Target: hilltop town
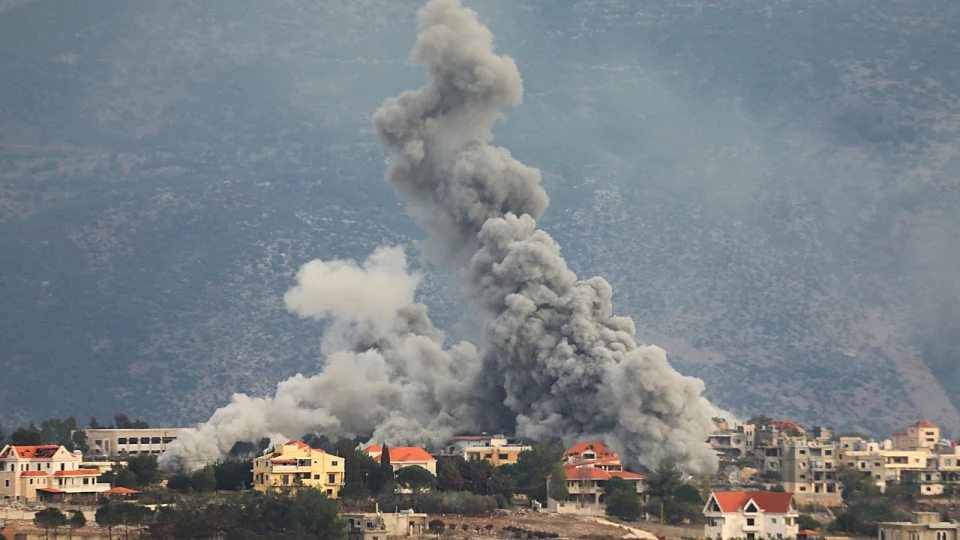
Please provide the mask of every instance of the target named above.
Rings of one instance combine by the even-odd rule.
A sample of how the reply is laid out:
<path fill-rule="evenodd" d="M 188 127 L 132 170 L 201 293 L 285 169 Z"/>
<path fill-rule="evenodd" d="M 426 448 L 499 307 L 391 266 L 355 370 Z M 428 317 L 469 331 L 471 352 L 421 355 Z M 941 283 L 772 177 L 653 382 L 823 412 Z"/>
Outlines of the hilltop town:
<path fill-rule="evenodd" d="M 714 475 L 688 475 L 667 462 L 652 470 L 635 469 L 602 441 L 581 441 L 567 448 L 491 434 L 459 435 L 440 448 L 402 447 L 347 440 L 331 441 L 319 434 L 273 444 L 267 440 L 236 444 L 226 459 L 208 463 L 182 463 L 180 472 L 160 472 L 157 461 L 184 432 L 201 428 L 157 428 L 119 413 L 110 427 L 93 420 L 84 428 L 71 418 L 22 427 L 7 436 L 0 429 L 0 533 L 9 540 L 65 533 L 84 538 L 111 538 L 115 534 L 173 538 L 361 538 L 366 540 L 404 537 L 573 538 L 811 538 L 827 536 L 877 537 L 883 540 L 957 540 L 957 499 L 960 494 L 960 452 L 935 424 L 921 419 L 883 440 L 759 416 L 742 423 L 715 418 L 715 430 L 704 443 L 719 455 L 720 470 Z"/>

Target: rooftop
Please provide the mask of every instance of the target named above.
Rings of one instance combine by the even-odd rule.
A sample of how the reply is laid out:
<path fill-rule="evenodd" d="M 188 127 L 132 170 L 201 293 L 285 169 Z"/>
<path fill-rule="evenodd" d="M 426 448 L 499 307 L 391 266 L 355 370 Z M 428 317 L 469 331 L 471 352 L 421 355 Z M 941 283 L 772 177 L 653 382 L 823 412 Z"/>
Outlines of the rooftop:
<path fill-rule="evenodd" d="M 715 492 L 711 495 L 717 502 L 723 513 L 736 513 L 742 508 L 746 507 L 749 502 L 753 501 L 757 507 L 765 512 L 785 514 L 790 511 L 790 504 L 794 496 L 791 492 Z"/>

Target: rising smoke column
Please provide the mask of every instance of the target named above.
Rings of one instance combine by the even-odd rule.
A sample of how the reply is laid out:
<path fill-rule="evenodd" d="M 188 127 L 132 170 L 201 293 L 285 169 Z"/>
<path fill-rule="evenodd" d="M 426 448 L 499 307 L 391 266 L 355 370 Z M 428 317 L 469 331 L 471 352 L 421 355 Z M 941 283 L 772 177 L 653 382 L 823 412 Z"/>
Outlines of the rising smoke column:
<path fill-rule="evenodd" d="M 297 276 L 298 285 L 285 294 L 286 308 L 299 315 L 329 322 L 321 347 L 325 362 L 321 371 L 310 378 L 299 374 L 279 384 L 274 397 L 256 398 L 236 393 L 229 404 L 217 410 L 199 431 L 184 430 L 159 460 L 165 470 L 196 469 L 227 455 L 235 443 L 269 437 L 276 442 L 319 432 L 332 438 L 374 435 L 375 440 L 403 444 L 443 445 L 458 429 L 477 429 L 478 411 L 471 406 L 472 381 L 480 364 L 477 348 L 466 342 L 444 349 L 444 334 L 432 326 L 424 306 L 413 301 L 421 277 L 408 272 L 405 254 L 400 248 L 379 248 L 361 265 L 351 261 L 312 261 L 301 268 Z"/>
<path fill-rule="evenodd" d="M 486 320 L 487 344 L 476 394 L 493 402 L 501 427 L 514 428 L 518 436 L 571 442 L 586 437 L 602 438 L 635 462 L 652 465 L 669 458 L 691 473 L 716 470 L 716 458 L 704 442 L 712 427 L 709 404 L 702 396 L 703 382 L 672 370 L 661 348 L 636 346 L 633 320 L 613 315 L 611 286 L 599 276 L 580 282 L 567 267 L 557 244 L 535 224 L 548 202 L 538 171 L 515 160 L 507 150 L 490 145 L 493 125 L 502 107 L 520 104 L 523 84 L 513 60 L 494 54 L 492 34 L 457 0 L 431 0 L 420 13 L 418 40 L 411 57 L 428 69 L 428 86 L 386 100 L 372 120 L 381 143 L 395 150 L 386 178 L 406 203 L 413 218 L 430 233 L 432 245 L 442 260 L 452 260 L 465 251 L 471 253 L 469 265 L 459 273 Z"/>

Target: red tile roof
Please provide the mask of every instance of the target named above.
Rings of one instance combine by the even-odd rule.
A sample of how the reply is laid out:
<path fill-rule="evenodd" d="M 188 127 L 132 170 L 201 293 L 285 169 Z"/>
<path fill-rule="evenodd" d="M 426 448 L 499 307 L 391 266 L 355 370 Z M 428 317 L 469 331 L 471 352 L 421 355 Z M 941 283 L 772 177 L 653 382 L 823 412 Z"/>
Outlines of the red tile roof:
<path fill-rule="evenodd" d="M 286 441 L 285 445 L 295 445 L 300 449 L 308 448 L 308 445 L 298 440 L 291 440 L 287 442 Z"/>
<path fill-rule="evenodd" d="M 135 494 L 139 493 L 139 491 L 123 487 L 115 487 L 103 492 L 109 494 Z"/>
<path fill-rule="evenodd" d="M 382 452 L 382 447 L 378 445 L 374 444 L 372 444 L 362 450 L 365 453 L 373 453 Z"/>
<path fill-rule="evenodd" d="M 802 530 L 797 533 L 798 536 L 819 536 L 819 533 L 816 531 L 808 529 L 804 529 L 806 530 Z"/>
<path fill-rule="evenodd" d="M 595 453 L 597 458 L 608 458 L 617 457 L 617 454 L 613 452 L 604 444 L 600 442 L 581 442 L 564 452 L 564 457 L 579 457 L 585 452 L 591 452 Z"/>
<path fill-rule="evenodd" d="M 939 427 L 935 424 L 926 420 L 920 420 L 914 424 L 913 425 L 914 427 L 923 428 L 937 428 Z"/>
<path fill-rule="evenodd" d="M 294 458 L 288 458 L 276 457 L 269 460 L 273 463 L 288 463 L 296 464 L 298 459 Z"/>
<path fill-rule="evenodd" d="M 752 499 L 761 510 L 766 512 L 777 513 L 788 513 L 794 494 L 787 492 L 715 492 L 711 494 L 715 499 L 724 513 L 736 513 Z"/>
<path fill-rule="evenodd" d="M 418 447 L 389 447 L 389 454 L 391 463 L 414 462 L 424 462 L 435 461 L 437 460 L 422 448 Z M 379 463 L 381 456 L 374 458 Z"/>
<path fill-rule="evenodd" d="M 9 446 L 0 453 L 0 458 L 12 457 L 10 453 L 11 450 L 15 451 L 20 458 L 30 459 L 39 458 L 50 457 L 58 451 L 61 446 L 55 445 L 41 445 L 39 446 Z"/>
<path fill-rule="evenodd" d="M 100 471 L 96 469 L 79 469 L 75 470 L 58 471 L 54 472 L 54 476 L 71 476 L 94 475 L 101 475 Z"/>
<path fill-rule="evenodd" d="M 48 476 L 48 473 L 44 471 L 25 471 L 21 473 L 21 477 L 29 477 L 44 476 L 44 477 Z"/>

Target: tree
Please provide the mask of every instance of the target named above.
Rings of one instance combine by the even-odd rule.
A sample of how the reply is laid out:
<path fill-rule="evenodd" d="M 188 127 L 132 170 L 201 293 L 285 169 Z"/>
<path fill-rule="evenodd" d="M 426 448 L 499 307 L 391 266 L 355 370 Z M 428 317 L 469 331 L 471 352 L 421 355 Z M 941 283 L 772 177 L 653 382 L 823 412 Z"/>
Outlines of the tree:
<path fill-rule="evenodd" d="M 99 423 L 99 422 L 95 416 L 92 416 L 89 422 L 88 427 L 90 429 L 103 429 L 104 427 L 103 425 Z"/>
<path fill-rule="evenodd" d="M 43 439 L 41 431 L 33 424 L 30 424 L 30 426 L 26 428 L 22 427 L 13 432 L 10 437 L 10 444 L 14 446 L 37 446 L 43 444 Z"/>
<path fill-rule="evenodd" d="M 69 519 L 67 524 L 69 528 L 68 538 L 72 539 L 72 536 L 75 531 L 82 528 L 86 526 L 87 521 L 84 515 L 81 511 L 78 510 L 73 512 Z"/>
<path fill-rule="evenodd" d="M 252 467 L 252 460 L 243 461 L 241 460 L 229 460 L 217 464 L 213 466 L 216 488 L 218 490 L 242 490 L 249 489 L 253 486 Z"/>
<path fill-rule="evenodd" d="M 651 497 L 655 497 L 663 499 L 672 498 L 677 489 L 683 484 L 682 475 L 681 471 L 672 463 L 666 462 L 660 464 L 651 476 L 646 480 L 646 491 Z"/>
<path fill-rule="evenodd" d="M 545 476 L 550 473 L 555 463 L 561 461 L 563 457 L 563 451 L 561 447 L 545 443 L 533 444 L 531 449 L 520 453 L 517 463 L 513 466 L 512 471 L 517 491 L 525 494 L 532 500 L 547 501 Z"/>
<path fill-rule="evenodd" d="M 437 486 L 439 490 L 446 491 L 462 491 L 465 487 L 465 481 L 455 460 L 458 458 L 462 460 L 460 455 L 455 458 L 441 457 L 438 465 Z"/>
<path fill-rule="evenodd" d="M 820 522 L 808 514 L 802 514 L 798 516 L 797 523 L 799 530 L 818 530 L 821 526 Z"/>
<path fill-rule="evenodd" d="M 690 484 L 683 484 L 674 491 L 674 498 L 678 503 L 695 505 L 699 507 L 703 505 L 704 503 L 699 490 L 694 486 Z"/>
<path fill-rule="evenodd" d="M 118 429 L 149 429 L 149 424 L 142 420 L 138 419 L 131 421 L 129 417 L 124 413 L 117 413 L 114 418 L 115 422 L 115 427 Z"/>
<path fill-rule="evenodd" d="M 404 487 L 411 490 L 414 510 L 418 509 L 418 499 L 421 492 L 435 487 L 437 483 L 437 478 L 426 469 L 420 466 L 408 466 L 400 469 L 397 473 L 397 482 Z"/>
<path fill-rule="evenodd" d="M 47 444 L 55 444 L 67 447 L 68 450 L 74 450 L 74 443 L 72 439 L 73 432 L 77 430 L 77 423 L 75 417 L 71 416 L 64 420 L 57 418 L 50 418 L 42 422 L 40 427 L 42 441 Z"/>
<path fill-rule="evenodd" d="M 127 467 L 119 467 L 114 469 L 114 474 L 112 484 L 113 487 L 122 487 L 130 489 L 136 489 L 138 486 L 135 474 Z"/>
<path fill-rule="evenodd" d="M 314 488 L 309 488 L 297 491 L 293 504 L 293 516 L 294 530 L 305 538 L 339 539 L 344 537 L 345 531 L 345 523 L 338 516 L 338 510 L 336 502 L 329 498 L 322 492 Z"/>
<path fill-rule="evenodd" d="M 746 424 L 751 424 L 757 426 L 765 426 L 774 420 L 766 415 L 760 414 L 751 416 L 747 421 Z"/>
<path fill-rule="evenodd" d="M 187 492 L 190 488 L 190 478 L 187 474 L 181 473 L 175 473 L 167 480 L 167 488 L 174 491 Z"/>
<path fill-rule="evenodd" d="M 199 492 L 216 491 L 217 484 L 213 466 L 208 466 L 194 472 L 190 475 L 190 487 L 195 491 Z"/>
<path fill-rule="evenodd" d="M 428 532 L 435 534 L 443 534 L 445 527 L 445 523 L 441 520 L 435 519 L 428 522 Z"/>
<path fill-rule="evenodd" d="M 56 537 L 58 528 L 67 525 L 67 518 L 59 509 L 50 507 L 36 512 L 33 522 L 37 526 L 44 529 L 45 533 L 45 537 L 48 537 L 50 528 L 54 530 L 54 537 Z"/>
<path fill-rule="evenodd" d="M 159 481 L 159 475 L 157 456 L 150 454 L 140 454 L 127 460 L 127 467 L 134 476 L 137 486 L 147 486 L 155 483 Z"/>
<path fill-rule="evenodd" d="M 557 462 L 554 465 L 550 474 L 549 483 L 549 490 L 548 494 L 549 498 L 559 501 L 566 501 L 569 496 L 568 480 L 563 462 Z"/>
<path fill-rule="evenodd" d="M 95 512 L 95 522 L 101 527 L 107 529 L 109 539 L 113 540 L 113 529 L 117 526 L 121 525 L 123 521 L 123 516 L 116 504 L 110 503 L 102 506 Z"/>
<path fill-rule="evenodd" d="M 611 493 L 608 493 L 606 499 L 606 506 L 605 510 L 608 515 L 627 521 L 632 521 L 638 519 L 642 511 L 641 503 L 639 495 L 632 489 L 619 489 Z"/>
<path fill-rule="evenodd" d="M 393 482 L 395 478 L 394 473 L 390 459 L 389 449 L 387 445 L 383 444 L 380 462 L 381 476 L 385 484 Z"/>

